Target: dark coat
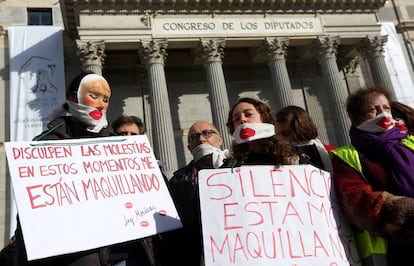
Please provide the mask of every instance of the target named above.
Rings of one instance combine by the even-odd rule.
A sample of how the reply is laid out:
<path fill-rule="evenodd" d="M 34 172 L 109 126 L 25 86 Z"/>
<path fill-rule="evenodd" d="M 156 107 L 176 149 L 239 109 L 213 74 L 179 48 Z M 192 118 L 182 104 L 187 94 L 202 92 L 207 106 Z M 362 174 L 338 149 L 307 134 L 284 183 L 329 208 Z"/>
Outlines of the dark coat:
<path fill-rule="evenodd" d="M 184 265 L 199 266 L 203 256 L 202 232 L 201 223 L 201 215 L 198 183 L 193 181 L 193 173 L 198 178 L 198 169 L 193 161 L 186 166 L 174 172 L 173 176 L 168 182 L 168 187 L 180 218 L 183 225 L 183 228 L 167 232 L 161 234 L 162 242 L 162 247 L 158 248 L 162 265 L 167 266 Z"/>
<path fill-rule="evenodd" d="M 102 129 L 99 133 L 95 133 L 88 131 L 86 125 L 85 125 L 72 116 L 64 116 L 56 119 L 52 121 L 47 125 L 48 129 L 43 132 L 37 136 L 33 138 L 34 141 L 45 140 L 73 139 L 85 138 L 106 137 L 112 135 L 107 128 Z"/>
<path fill-rule="evenodd" d="M 17 228 L 15 232 L 16 241 L 17 265 L 22 266 L 28 265 L 33 266 L 107 266 L 112 265 L 111 258 L 110 249 L 106 247 L 102 248 L 69 254 L 48 258 L 36 260 L 28 262 L 22 231 L 19 219 L 17 216 Z M 41 140 L 76 139 L 83 138 L 106 137 L 110 135 L 108 130 L 105 128 L 98 133 L 93 133 L 86 130 L 86 126 L 75 118 L 71 116 L 64 116 L 51 121 L 48 125 L 48 129 L 32 139 L 36 141 Z"/>
<path fill-rule="evenodd" d="M 15 243 L 14 241 L 10 241 L 6 246 L 1 249 L 0 254 L 0 265 L 3 266 L 19 266 L 17 265 L 16 248 Z"/>

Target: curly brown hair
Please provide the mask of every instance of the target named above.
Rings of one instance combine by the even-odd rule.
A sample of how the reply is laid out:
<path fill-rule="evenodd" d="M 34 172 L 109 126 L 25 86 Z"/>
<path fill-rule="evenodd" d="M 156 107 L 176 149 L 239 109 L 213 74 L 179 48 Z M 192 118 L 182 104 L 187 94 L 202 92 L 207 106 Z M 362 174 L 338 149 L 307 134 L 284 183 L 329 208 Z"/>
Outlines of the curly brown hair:
<path fill-rule="evenodd" d="M 274 136 L 268 138 L 255 140 L 247 143 L 237 144 L 233 143 L 231 148 L 234 159 L 236 163 L 233 165 L 238 166 L 243 165 L 251 152 L 250 144 L 253 143 L 259 145 L 263 148 L 263 153 L 269 155 L 274 161 L 274 165 L 278 166 L 283 165 L 292 164 L 293 160 L 296 156 L 293 152 L 289 143 L 280 138 L 276 133 Z M 230 133 L 233 134 L 235 130 L 232 118 L 233 116 L 233 112 L 236 106 L 241 103 L 248 103 L 253 105 L 260 115 L 263 123 L 270 123 L 274 125 L 276 124 L 276 116 L 273 110 L 265 103 L 256 99 L 255 98 L 244 98 L 240 98 L 233 106 L 229 112 L 226 125 Z"/>

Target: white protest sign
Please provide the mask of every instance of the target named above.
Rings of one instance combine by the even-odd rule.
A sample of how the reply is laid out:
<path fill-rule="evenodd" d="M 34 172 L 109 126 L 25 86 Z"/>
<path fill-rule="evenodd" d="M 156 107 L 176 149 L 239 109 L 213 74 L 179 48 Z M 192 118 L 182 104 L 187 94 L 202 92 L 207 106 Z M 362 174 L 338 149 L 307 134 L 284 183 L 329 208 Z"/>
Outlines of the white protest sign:
<path fill-rule="evenodd" d="M 29 142 L 6 142 L 5 147 L 28 257 L 31 260 L 80 251 L 140 238 L 182 227 L 182 225 L 146 135 L 137 136 Z"/>
<path fill-rule="evenodd" d="M 309 165 L 276 167 L 272 166 L 254 166 L 208 170 L 199 171 L 199 181 L 205 261 L 206 266 L 215 265 L 259 266 L 264 265 L 313 265 L 318 266 L 327 265 L 359 265 L 359 259 L 351 230 L 345 218 L 341 216 L 335 197 L 329 173 Z"/>

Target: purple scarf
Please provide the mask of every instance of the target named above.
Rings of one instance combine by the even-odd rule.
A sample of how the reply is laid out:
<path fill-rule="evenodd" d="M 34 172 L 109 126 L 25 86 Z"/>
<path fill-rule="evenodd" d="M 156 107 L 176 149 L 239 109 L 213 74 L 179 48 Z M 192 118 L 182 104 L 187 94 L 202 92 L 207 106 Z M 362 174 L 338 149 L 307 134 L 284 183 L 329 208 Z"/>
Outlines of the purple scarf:
<path fill-rule="evenodd" d="M 394 193 L 406 196 L 414 197 L 414 152 L 403 144 L 401 140 L 408 135 L 402 132 L 397 128 L 395 127 L 382 133 L 372 133 L 357 129 L 353 125 L 350 129 L 349 133 L 352 145 L 369 159 L 381 163 L 387 170 L 387 172 L 390 177 L 390 184 L 393 185 Z"/>

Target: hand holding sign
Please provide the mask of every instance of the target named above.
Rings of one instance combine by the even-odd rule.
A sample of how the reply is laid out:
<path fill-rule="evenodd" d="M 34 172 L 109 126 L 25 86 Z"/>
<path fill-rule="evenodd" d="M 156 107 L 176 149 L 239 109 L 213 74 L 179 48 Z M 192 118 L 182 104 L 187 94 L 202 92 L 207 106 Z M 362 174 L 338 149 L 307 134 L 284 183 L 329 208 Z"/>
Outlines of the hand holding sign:
<path fill-rule="evenodd" d="M 8 161 L 29 260 L 80 251 L 141 238 L 177 228 L 182 226 L 147 138 L 145 135 L 126 137 L 110 137 L 89 139 L 36 142 L 13 142 L 5 143 Z M 78 241 L 85 236 L 94 236 L 85 241 Z M 47 238 L 51 234 L 54 238 Z"/>

